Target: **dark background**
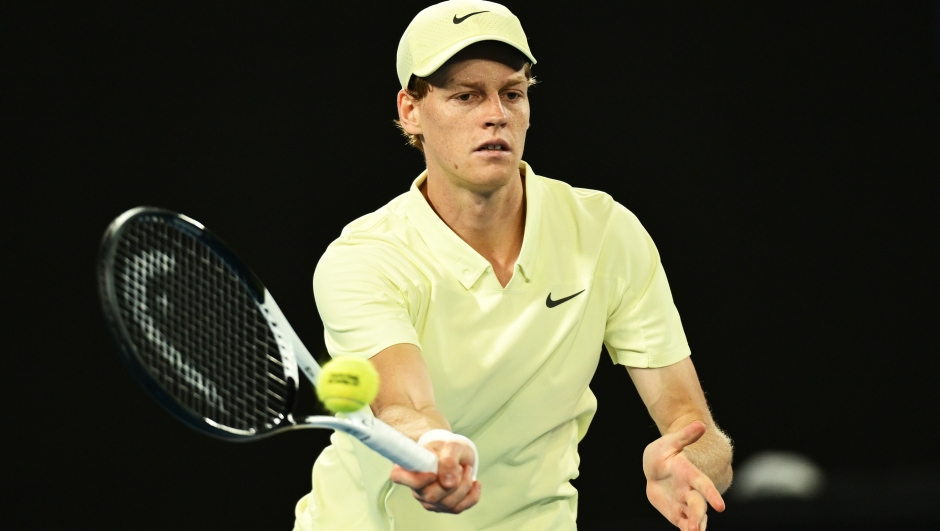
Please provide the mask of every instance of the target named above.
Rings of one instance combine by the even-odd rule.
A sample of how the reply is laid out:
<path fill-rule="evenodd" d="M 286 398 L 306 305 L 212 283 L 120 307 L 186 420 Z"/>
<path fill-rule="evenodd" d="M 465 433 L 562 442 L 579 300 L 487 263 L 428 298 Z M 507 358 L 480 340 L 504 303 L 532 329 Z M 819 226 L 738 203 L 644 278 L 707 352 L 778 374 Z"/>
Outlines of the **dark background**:
<path fill-rule="evenodd" d="M 858 518 L 877 504 L 880 518 L 903 517 L 914 475 L 937 492 L 937 380 L 938 270 L 937 178 L 940 173 L 940 50 L 935 36 L 940 12 L 935 2 L 754 2 L 706 6 L 694 1 L 556 5 L 513 1 L 538 61 L 526 158 L 541 175 L 608 192 L 638 215 L 659 246 L 714 416 L 736 441 L 738 463 L 766 448 L 802 452 L 830 473 L 829 491 L 851 482 L 859 494 L 841 497 L 844 513 L 819 518 Z M 395 52 L 401 33 L 424 2 L 294 2 L 200 3 L 198 8 L 143 2 L 75 6 L 27 1 L 3 6 L 2 176 L 5 184 L 4 281 L 13 302 L 4 321 L 6 438 L 4 518 L 16 529 L 70 527 L 290 529 L 294 502 L 308 491 L 310 467 L 329 434 L 307 430 L 241 446 L 205 438 L 175 422 L 136 387 L 110 345 L 95 295 L 95 260 L 99 238 L 110 220 L 130 207 L 148 203 L 187 213 L 220 235 L 258 272 L 312 352 L 322 350 L 321 327 L 311 295 L 310 279 L 319 255 L 345 224 L 403 192 L 424 165 L 392 127 L 396 91 Z M 659 518 L 646 501 L 639 456 L 657 434 L 624 371 L 602 360 L 593 388 L 601 401 L 598 416 L 581 448 L 580 517 L 583 528 Z M 736 510 L 768 526 L 769 512 L 732 504 L 709 528 L 731 528 Z"/>

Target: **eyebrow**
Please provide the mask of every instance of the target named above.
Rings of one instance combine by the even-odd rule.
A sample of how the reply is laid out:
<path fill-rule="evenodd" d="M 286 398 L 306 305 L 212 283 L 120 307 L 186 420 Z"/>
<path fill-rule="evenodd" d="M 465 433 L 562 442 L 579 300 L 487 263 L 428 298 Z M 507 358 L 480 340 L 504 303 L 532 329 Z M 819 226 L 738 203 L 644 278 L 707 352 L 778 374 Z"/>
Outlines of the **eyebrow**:
<path fill-rule="evenodd" d="M 476 89 L 479 90 L 485 88 L 484 83 L 478 82 L 459 82 L 453 79 L 449 79 L 446 85 L 450 88 L 459 88 L 459 87 Z M 523 74 L 520 74 L 511 76 L 500 88 L 505 88 L 519 84 L 526 84 L 527 80 Z"/>

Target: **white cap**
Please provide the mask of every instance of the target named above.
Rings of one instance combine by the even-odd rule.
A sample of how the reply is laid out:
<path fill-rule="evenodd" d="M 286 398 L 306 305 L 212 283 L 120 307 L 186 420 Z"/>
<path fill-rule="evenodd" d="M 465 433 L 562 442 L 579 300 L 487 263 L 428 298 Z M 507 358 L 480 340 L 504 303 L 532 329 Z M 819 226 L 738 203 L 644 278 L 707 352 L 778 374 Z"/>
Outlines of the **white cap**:
<path fill-rule="evenodd" d="M 492 40 L 508 44 L 519 50 L 535 65 L 536 61 L 530 50 L 520 22 L 507 8 L 497 3 L 481 0 L 449 0 L 423 9 L 409 25 L 401 39 L 397 55 L 397 71 L 402 87 L 406 88 L 412 75 L 425 77 L 433 73 L 458 52 L 473 43 Z"/>

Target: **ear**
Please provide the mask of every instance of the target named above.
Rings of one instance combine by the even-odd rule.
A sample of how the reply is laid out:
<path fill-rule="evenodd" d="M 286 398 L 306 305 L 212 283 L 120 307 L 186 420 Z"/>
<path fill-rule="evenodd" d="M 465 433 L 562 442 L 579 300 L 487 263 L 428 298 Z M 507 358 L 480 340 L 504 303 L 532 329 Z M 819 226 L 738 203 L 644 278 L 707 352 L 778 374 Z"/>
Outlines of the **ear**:
<path fill-rule="evenodd" d="M 397 101 L 399 120 L 404 131 L 413 135 L 421 135 L 422 131 L 420 124 L 420 104 L 412 98 L 406 90 L 402 89 L 398 94 Z"/>

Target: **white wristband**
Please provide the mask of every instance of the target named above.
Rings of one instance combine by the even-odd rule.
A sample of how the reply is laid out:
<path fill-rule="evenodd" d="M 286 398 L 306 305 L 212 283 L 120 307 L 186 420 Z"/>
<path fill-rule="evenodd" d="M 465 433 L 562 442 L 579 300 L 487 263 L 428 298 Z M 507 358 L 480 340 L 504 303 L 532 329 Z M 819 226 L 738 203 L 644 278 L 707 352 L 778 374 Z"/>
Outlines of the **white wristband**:
<path fill-rule="evenodd" d="M 473 449 L 474 455 L 473 474 L 472 478 L 476 481 L 479 463 L 479 456 L 478 451 L 474 443 L 468 438 L 462 435 L 458 434 L 442 429 L 432 429 L 422 435 L 417 442 L 419 445 L 423 446 L 430 442 L 440 441 L 444 442 L 455 441 L 461 441 L 466 443 Z"/>

